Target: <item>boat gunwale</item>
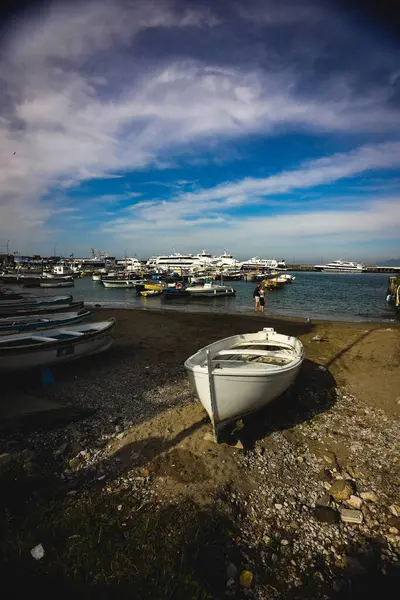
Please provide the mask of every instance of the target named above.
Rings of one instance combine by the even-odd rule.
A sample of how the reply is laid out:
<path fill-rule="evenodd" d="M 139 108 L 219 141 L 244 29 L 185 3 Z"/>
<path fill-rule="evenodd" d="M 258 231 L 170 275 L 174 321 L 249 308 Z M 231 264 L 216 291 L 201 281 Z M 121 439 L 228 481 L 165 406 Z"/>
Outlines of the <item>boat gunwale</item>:
<path fill-rule="evenodd" d="M 299 339 L 292 336 L 287 336 L 273 331 L 274 334 L 294 341 L 292 348 L 295 349 L 295 341 L 300 344 L 300 351 L 298 355 L 294 356 L 292 361 L 287 365 L 281 366 L 276 370 L 267 370 L 267 368 L 263 368 L 261 362 L 259 368 L 253 368 L 248 370 L 244 369 L 239 372 L 237 368 L 233 368 L 226 367 L 219 369 L 214 367 L 212 371 L 213 376 L 220 377 L 228 376 L 241 377 L 256 377 L 277 376 L 291 370 L 300 367 L 305 358 L 305 350 L 303 344 Z M 208 376 L 208 369 L 207 365 L 193 361 L 202 352 L 207 352 L 207 350 L 211 350 L 213 346 L 222 342 L 239 341 L 241 337 L 249 335 L 256 335 L 264 332 L 262 331 L 247 334 L 238 334 L 221 339 L 201 348 L 194 354 L 187 358 L 183 366 L 189 371 L 197 375 L 203 375 Z M 233 346 L 224 348 L 220 350 L 228 350 L 233 348 Z M 218 359 L 212 356 L 213 361 Z M 246 364 L 244 360 L 242 365 Z M 265 334 L 273 332 L 266 332 Z"/>

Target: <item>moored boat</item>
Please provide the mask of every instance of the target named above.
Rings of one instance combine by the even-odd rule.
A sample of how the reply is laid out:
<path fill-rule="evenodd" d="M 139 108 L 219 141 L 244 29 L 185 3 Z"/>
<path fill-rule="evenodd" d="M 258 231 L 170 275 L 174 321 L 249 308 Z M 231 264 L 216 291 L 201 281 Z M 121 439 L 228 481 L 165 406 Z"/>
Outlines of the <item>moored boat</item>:
<path fill-rule="evenodd" d="M 265 328 L 260 332 L 232 336 L 213 343 L 201 349 L 184 362 L 190 380 L 200 400 L 210 417 L 216 433 L 219 427 L 263 407 L 285 392 L 295 380 L 299 372 L 305 356 L 303 346 L 298 338 L 278 334 L 272 328 Z"/>
<path fill-rule="evenodd" d="M 107 349 L 112 345 L 114 338 L 112 334 L 116 321 L 112 318 L 110 321 L 50 329 L 42 332 L 30 332 L 4 336 L 0 337 L 0 371 L 11 371 L 48 366 L 73 360 L 101 352 Z"/>
<path fill-rule="evenodd" d="M 60 313 L 48 313 L 31 315 L 4 317 L 0 318 L 0 335 L 29 331 L 33 331 L 65 326 L 70 325 L 74 325 L 81 322 L 91 316 L 92 312 L 82 309 L 80 311 Z"/>
<path fill-rule="evenodd" d="M 148 289 L 144 289 L 139 292 L 142 297 L 148 298 L 159 296 L 162 294 L 162 290 L 152 289 L 146 290 Z"/>
<path fill-rule="evenodd" d="M 136 289 L 136 285 L 143 285 L 146 283 L 142 280 L 116 279 L 109 280 L 101 279 L 102 282 L 105 288 L 121 288 L 123 289 L 128 288 L 132 288 Z"/>
<path fill-rule="evenodd" d="M 195 285 L 186 287 L 186 290 L 190 295 L 198 297 L 220 297 L 233 296 L 237 293 L 234 288 L 229 286 L 219 285 L 207 282 L 202 285 Z"/>
<path fill-rule="evenodd" d="M 39 284 L 41 288 L 59 288 L 72 287 L 74 286 L 74 282 L 73 278 L 63 279 L 52 278 L 48 278 L 48 279 L 40 281 L 40 284 Z"/>

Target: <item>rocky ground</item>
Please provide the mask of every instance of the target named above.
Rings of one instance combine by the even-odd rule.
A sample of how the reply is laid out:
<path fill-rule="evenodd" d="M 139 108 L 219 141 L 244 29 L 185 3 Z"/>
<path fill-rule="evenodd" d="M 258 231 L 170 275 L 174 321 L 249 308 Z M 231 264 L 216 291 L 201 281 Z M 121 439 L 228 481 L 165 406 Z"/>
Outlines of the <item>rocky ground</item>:
<path fill-rule="evenodd" d="M 71 363 L 56 373 L 57 385 L 39 393 L 79 410 L 73 422 L 22 427 L 1 433 L 0 467 L 4 515 L 1 547 L 2 581 L 28 582 L 42 590 L 48 587 L 86 597 L 90 595 L 147 598 L 252 598 L 264 599 L 352 597 L 356 594 L 389 596 L 399 583 L 400 555 L 400 490 L 399 397 L 395 394 L 399 366 L 399 330 L 360 330 L 342 325 L 319 325 L 300 334 L 309 357 L 294 387 L 278 402 L 239 423 L 226 443 L 216 445 L 211 441 L 209 421 L 190 389 L 180 360 L 185 350 L 178 330 L 175 350 L 154 358 L 151 326 L 146 321 L 139 342 L 142 354 L 132 353 L 129 345 L 117 345 L 114 354 L 83 363 L 79 371 Z M 368 356 L 368 377 L 385 378 L 375 402 L 360 383 L 360 394 L 354 392 L 364 357 Z M 211 334 L 221 337 L 212 322 L 208 331 L 198 324 L 197 336 L 186 344 L 200 346 Z M 380 354 L 375 356 L 372 335 L 380 340 Z M 255 327 L 254 319 L 240 326 Z M 184 323 L 194 331 L 196 322 Z M 224 322 L 220 330 L 232 327 Z"/>

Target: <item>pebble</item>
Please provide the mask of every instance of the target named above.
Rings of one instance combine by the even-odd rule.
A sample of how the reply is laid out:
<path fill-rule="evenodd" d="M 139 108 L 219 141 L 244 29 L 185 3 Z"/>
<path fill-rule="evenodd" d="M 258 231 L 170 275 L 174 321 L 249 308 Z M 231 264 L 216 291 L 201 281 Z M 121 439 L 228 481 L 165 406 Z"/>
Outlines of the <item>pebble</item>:
<path fill-rule="evenodd" d="M 277 503 L 274 505 L 277 510 L 282 510 L 283 506 L 282 504 L 278 503 Z"/>
<path fill-rule="evenodd" d="M 354 495 L 351 495 L 349 499 L 345 501 L 346 505 L 350 507 L 350 508 L 357 509 L 357 510 L 361 509 L 362 503 L 363 503 L 362 499 Z"/>
<path fill-rule="evenodd" d="M 245 588 L 250 588 L 252 584 L 253 578 L 253 574 L 252 572 L 247 570 L 243 570 L 240 575 L 240 585 Z"/>
<path fill-rule="evenodd" d="M 347 523 L 351 523 L 360 524 L 363 522 L 363 516 L 362 512 L 358 510 L 346 509 L 342 508 L 340 512 L 340 516 L 342 521 Z"/>
<path fill-rule="evenodd" d="M 226 570 L 226 574 L 228 578 L 235 578 L 237 574 L 238 571 L 236 565 L 233 563 L 229 563 Z"/>
<path fill-rule="evenodd" d="M 289 541 L 285 539 L 282 539 L 280 543 L 281 543 L 282 546 L 287 546 L 289 545 Z"/>
<path fill-rule="evenodd" d="M 391 512 L 395 517 L 400 517 L 400 506 L 396 504 L 393 504 L 389 506 L 390 513 Z"/>
<path fill-rule="evenodd" d="M 377 495 L 372 491 L 365 491 L 360 493 L 360 496 L 363 500 L 374 503 L 377 503 L 378 501 Z"/>
<path fill-rule="evenodd" d="M 346 481 L 342 479 L 338 479 L 332 484 L 329 490 L 329 494 L 333 497 L 335 501 L 341 502 L 342 501 L 347 500 L 351 497 L 352 493 L 352 487 Z"/>
<path fill-rule="evenodd" d="M 226 584 L 226 585 L 228 588 L 233 586 L 235 585 L 235 581 L 232 577 L 230 578 L 229 578 Z"/>

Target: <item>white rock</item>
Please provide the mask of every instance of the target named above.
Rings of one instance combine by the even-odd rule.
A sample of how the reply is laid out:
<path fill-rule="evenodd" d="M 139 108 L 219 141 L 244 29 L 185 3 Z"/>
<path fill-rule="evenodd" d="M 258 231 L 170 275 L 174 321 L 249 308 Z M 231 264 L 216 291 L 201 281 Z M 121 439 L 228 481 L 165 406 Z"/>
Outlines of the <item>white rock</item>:
<path fill-rule="evenodd" d="M 361 511 L 357 510 L 345 509 L 341 509 L 340 513 L 341 515 L 341 519 L 343 522 L 350 523 L 361 524 L 363 521 L 363 515 Z"/>
<path fill-rule="evenodd" d="M 45 553 L 44 549 L 42 545 L 43 544 L 38 544 L 38 545 L 31 549 L 30 553 L 35 560 L 40 560 L 44 557 Z"/>
<path fill-rule="evenodd" d="M 375 503 L 379 502 L 378 501 L 378 499 L 376 495 L 373 491 L 366 491 L 360 493 L 360 496 L 363 500 Z"/>
<path fill-rule="evenodd" d="M 362 499 L 354 495 L 351 495 L 349 499 L 345 501 L 346 505 L 350 507 L 351 508 L 359 510 L 361 507 L 363 502 Z"/>
<path fill-rule="evenodd" d="M 277 510 L 282 510 L 283 506 L 282 504 L 278 503 L 277 503 L 274 505 Z"/>

